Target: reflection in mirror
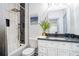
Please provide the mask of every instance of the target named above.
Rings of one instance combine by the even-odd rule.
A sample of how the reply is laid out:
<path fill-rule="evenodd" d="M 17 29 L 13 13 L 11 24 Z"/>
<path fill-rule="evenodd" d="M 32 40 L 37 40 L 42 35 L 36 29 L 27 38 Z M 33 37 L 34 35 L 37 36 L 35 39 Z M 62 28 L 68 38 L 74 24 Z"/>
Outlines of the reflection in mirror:
<path fill-rule="evenodd" d="M 62 10 L 50 11 L 48 13 L 48 19 L 50 23 L 50 26 L 49 33 L 60 33 L 60 34 L 68 32 L 67 31 L 67 21 L 65 9 L 60 9 Z"/>
<path fill-rule="evenodd" d="M 58 32 L 58 26 L 59 28 L 57 21 L 59 20 L 57 19 L 50 19 L 50 26 L 49 33 L 54 33 Z"/>
<path fill-rule="evenodd" d="M 67 33 L 67 13 L 65 13 L 63 17 L 63 32 L 66 33 Z"/>

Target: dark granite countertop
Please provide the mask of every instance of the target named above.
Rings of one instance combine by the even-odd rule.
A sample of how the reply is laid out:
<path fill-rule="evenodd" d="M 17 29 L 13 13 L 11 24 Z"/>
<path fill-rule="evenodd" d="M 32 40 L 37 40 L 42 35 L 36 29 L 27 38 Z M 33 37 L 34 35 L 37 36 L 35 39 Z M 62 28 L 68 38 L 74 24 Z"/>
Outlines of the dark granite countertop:
<path fill-rule="evenodd" d="M 73 38 L 66 38 L 62 37 L 64 38 L 58 37 L 45 37 L 47 38 L 43 37 L 38 37 L 38 40 L 43 40 L 52 41 L 56 41 L 65 42 L 78 43 L 79 43 L 79 39 Z"/>

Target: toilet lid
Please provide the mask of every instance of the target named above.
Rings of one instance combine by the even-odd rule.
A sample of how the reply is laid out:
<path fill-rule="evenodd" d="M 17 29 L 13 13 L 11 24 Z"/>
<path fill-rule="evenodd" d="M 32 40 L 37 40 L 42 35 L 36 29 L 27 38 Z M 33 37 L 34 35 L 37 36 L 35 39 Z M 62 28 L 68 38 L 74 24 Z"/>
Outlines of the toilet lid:
<path fill-rule="evenodd" d="M 33 48 L 26 48 L 23 52 L 23 54 L 28 55 L 34 52 L 35 49 Z"/>

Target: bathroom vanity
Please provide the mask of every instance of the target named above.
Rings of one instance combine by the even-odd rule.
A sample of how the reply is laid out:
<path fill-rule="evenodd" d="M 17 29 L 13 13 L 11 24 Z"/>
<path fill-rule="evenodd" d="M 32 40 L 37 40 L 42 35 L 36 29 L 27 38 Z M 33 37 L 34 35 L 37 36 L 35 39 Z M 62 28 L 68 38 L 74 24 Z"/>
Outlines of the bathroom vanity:
<path fill-rule="evenodd" d="M 45 38 L 39 37 L 38 40 L 38 55 L 41 56 L 79 56 L 79 40 L 77 39 L 68 39 L 64 38 L 54 37 Z"/>

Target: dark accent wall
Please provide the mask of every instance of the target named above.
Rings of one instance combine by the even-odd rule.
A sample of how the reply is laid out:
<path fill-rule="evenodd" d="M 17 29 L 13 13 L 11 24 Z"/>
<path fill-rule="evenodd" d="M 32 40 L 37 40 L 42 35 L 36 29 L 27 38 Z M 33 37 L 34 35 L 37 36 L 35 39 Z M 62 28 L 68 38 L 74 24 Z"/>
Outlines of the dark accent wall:
<path fill-rule="evenodd" d="M 20 43 L 25 43 L 25 9 L 22 9 L 25 8 L 25 3 L 20 3 L 20 6 L 22 6 L 23 8 L 20 7 L 20 39 Z"/>

